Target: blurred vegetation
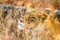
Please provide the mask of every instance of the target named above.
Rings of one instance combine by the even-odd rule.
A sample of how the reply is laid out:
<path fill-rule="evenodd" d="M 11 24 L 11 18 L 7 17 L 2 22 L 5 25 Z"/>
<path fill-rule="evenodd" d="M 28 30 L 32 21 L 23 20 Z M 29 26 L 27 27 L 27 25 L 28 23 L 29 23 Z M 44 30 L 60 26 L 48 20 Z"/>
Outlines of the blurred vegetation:
<path fill-rule="evenodd" d="M 12 10 L 12 9 L 8 9 L 5 14 L 5 11 L 3 7 L 2 8 L 0 8 L 0 36 L 2 37 L 0 38 L 1 40 L 32 40 L 33 37 L 35 37 L 35 40 L 40 40 L 40 39 L 43 39 L 43 40 L 55 40 L 55 38 L 58 38 L 56 37 L 57 35 L 60 34 L 60 23 L 58 21 L 57 18 L 55 18 L 55 15 L 54 12 L 49 12 L 49 14 L 43 10 L 39 10 L 37 9 L 37 10 L 34 9 L 34 5 L 36 6 L 38 3 L 36 5 L 34 4 L 34 5 L 32 4 L 33 5 L 32 7 L 33 9 L 29 12 L 29 10 L 27 10 L 27 12 L 23 12 L 23 10 L 18 8 L 15 8 Z M 54 8 L 60 10 L 60 3 L 59 3 L 60 1 L 59 0 L 50 0 L 50 2 L 48 4 L 50 4 L 53 5 Z M 22 22 L 25 23 L 23 25 L 25 29 L 24 30 L 20 30 L 17 28 L 18 27 L 18 19 L 23 21 Z M 42 0 L 42 2 L 41 3 L 39 3 L 40 6 L 39 7 L 45 8 L 46 6 L 48 6 L 48 5 L 45 5 L 45 3 L 44 0 Z M 7 3 L 7 0 L 0 0 L 0 3 L 4 4 Z M 9 2 L 8 3 L 14 4 L 15 3 L 15 1 L 12 1 L 12 0 Z M 46 27 L 42 30 L 42 32 L 41 32 L 41 29 L 39 29 L 40 27 L 42 28 L 42 27 Z M 20 3 L 21 0 L 19 1 L 19 0 L 18 1 L 20 2 L 17 4 L 19 6 L 22 6 L 19 4 Z M 24 2 L 22 2 L 22 5 L 23 5 L 24 2 L 26 2 L 24 1 Z M 30 8 L 31 9 L 30 6 L 28 4 L 29 8 L 28 9 Z M 34 10 L 33 12 L 32 10 Z M 25 14 L 23 15 L 23 14 Z M 42 26 L 42 25 L 44 25 Z M 37 28 L 37 27 L 39 27 Z M 48 28 L 46 29 L 46 28 Z M 26 3 L 27 4 L 27 3 Z M 19 4 L 19 5 L 18 4 Z M 43 5 L 44 4 L 44 5 Z M 32 12 L 31 11 L 32 11 Z M 36 28 L 36 29 L 35 29 Z M 2 36 L 1 35 L 2 35 Z M 54 36 L 54 37 L 53 37 Z"/>

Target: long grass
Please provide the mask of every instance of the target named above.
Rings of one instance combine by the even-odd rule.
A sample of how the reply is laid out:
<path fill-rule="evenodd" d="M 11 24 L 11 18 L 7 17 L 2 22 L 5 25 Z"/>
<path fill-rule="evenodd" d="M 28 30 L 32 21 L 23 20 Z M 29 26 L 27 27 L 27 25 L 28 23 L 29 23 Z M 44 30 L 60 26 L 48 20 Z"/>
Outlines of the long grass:
<path fill-rule="evenodd" d="M 24 11 L 22 11 L 22 9 L 17 9 L 17 8 L 14 8 L 14 10 L 11 9 L 8 9 L 7 11 L 4 10 L 4 8 L 0 8 L 0 40 L 55 40 L 55 35 L 60 31 L 57 28 L 56 31 L 55 31 L 55 28 L 54 28 L 55 26 L 54 25 L 55 25 L 59 27 L 56 21 L 55 21 L 54 16 L 52 16 L 53 14 L 52 15 L 48 15 L 48 14 L 47 15 L 45 11 L 42 10 L 42 11 L 33 12 L 31 13 L 31 12 L 30 13 L 29 12 L 24 15 L 21 15 L 24 14 Z M 22 30 L 21 29 L 18 29 L 18 20 L 20 20 L 21 19 L 23 23 L 24 29 Z M 55 32 L 57 33 L 55 34 Z M 51 18 L 51 17 L 53 17 Z M 49 28 L 51 28 L 49 29 Z M 45 19 L 44 19 L 45 18 Z M 43 20 L 44 20 L 44 21 Z M 53 23 L 53 24 L 52 24 Z M 56 24 L 55 24 L 56 23 Z M 58 32 L 57 31 L 58 31 Z M 57 39 L 56 40 L 57 40 Z"/>

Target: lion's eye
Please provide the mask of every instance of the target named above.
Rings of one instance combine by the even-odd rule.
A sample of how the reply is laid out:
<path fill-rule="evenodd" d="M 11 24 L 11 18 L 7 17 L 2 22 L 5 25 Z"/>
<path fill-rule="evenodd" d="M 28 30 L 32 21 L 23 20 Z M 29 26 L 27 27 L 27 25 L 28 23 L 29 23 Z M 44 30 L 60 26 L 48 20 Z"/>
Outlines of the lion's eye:
<path fill-rule="evenodd" d="M 35 17 L 31 17 L 29 18 L 35 19 Z"/>
<path fill-rule="evenodd" d="M 30 17 L 30 20 L 33 21 L 37 18 L 34 17 Z"/>
<path fill-rule="evenodd" d="M 28 20 L 31 22 L 35 22 L 36 18 L 34 17 L 30 17 Z"/>

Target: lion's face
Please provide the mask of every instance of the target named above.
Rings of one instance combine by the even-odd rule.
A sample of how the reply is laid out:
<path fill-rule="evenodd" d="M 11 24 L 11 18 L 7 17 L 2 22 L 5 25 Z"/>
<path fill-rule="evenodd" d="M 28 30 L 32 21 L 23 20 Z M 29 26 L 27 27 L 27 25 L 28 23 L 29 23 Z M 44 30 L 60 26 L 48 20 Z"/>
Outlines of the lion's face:
<path fill-rule="evenodd" d="M 27 28 L 34 28 L 38 26 L 38 24 L 39 26 L 41 22 L 42 24 L 47 17 L 47 14 L 43 11 L 38 12 L 40 11 L 37 12 L 33 12 L 31 13 L 29 12 L 27 13 L 22 17 L 24 21 L 24 26 Z"/>

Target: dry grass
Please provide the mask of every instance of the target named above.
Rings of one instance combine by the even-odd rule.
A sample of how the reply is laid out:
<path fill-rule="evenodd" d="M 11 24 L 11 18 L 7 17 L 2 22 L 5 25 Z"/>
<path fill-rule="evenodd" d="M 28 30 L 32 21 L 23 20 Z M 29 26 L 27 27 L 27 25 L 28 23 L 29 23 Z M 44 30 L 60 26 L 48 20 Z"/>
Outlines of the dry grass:
<path fill-rule="evenodd" d="M 59 34 L 59 29 L 57 28 L 57 25 L 59 27 L 59 23 L 56 21 L 56 19 L 54 18 L 54 16 L 51 16 L 55 14 L 49 15 L 44 11 L 43 10 L 40 10 L 40 11 L 37 10 L 37 11 L 34 12 L 27 12 L 25 15 L 21 15 L 22 13 L 24 14 L 23 12 L 20 11 L 20 9 L 17 10 L 17 9 L 14 9 L 13 11 L 12 10 L 9 10 L 7 11 L 7 14 L 4 13 L 4 9 L 3 8 L 0 8 L 0 40 L 55 40 L 55 38 L 56 38 L 56 40 L 57 40 L 57 39 L 59 37 L 58 34 Z M 24 24 L 24 29 L 23 30 L 20 30 L 17 28 L 18 27 L 18 19 L 20 19 L 21 16 L 21 20 L 23 21 Z M 19 12 L 21 12 L 21 14 Z M 57 36 L 57 37 L 54 37 Z M 6 16 L 5 16 L 6 15 Z M 55 27 L 56 27 L 56 28 Z M 57 34 L 57 35 L 56 34 Z"/>

